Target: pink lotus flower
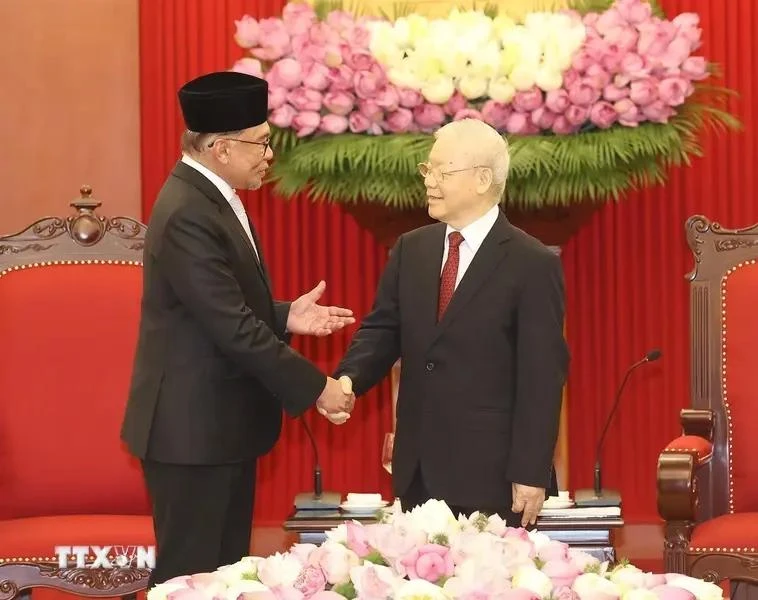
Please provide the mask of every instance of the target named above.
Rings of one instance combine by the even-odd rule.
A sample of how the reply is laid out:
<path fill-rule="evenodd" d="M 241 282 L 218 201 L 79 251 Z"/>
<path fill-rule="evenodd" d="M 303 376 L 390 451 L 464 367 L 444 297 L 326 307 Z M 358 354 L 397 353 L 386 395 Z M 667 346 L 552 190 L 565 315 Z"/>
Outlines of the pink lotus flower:
<path fill-rule="evenodd" d="M 439 105 L 426 103 L 413 108 L 413 116 L 416 123 L 422 130 L 432 130 L 438 128 L 444 121 L 446 117 L 444 109 Z"/>
<path fill-rule="evenodd" d="M 599 64 L 595 64 L 590 66 L 585 73 L 585 83 L 589 84 L 596 90 L 601 90 L 611 83 L 611 76 L 609 72 Z M 615 66 L 610 69 L 613 70 L 617 67 Z"/>
<path fill-rule="evenodd" d="M 535 87 L 527 91 L 516 93 L 512 101 L 512 106 L 514 110 L 521 112 L 530 112 L 535 110 L 543 104 L 543 95 L 541 90 Z"/>
<path fill-rule="evenodd" d="M 453 559 L 449 548 L 438 544 L 426 544 L 418 548 L 413 550 L 407 555 L 402 558 L 399 562 L 405 567 L 409 579 L 423 579 L 435 583 L 443 576 L 448 577 L 452 576 L 454 569 Z"/>
<path fill-rule="evenodd" d="M 292 58 L 283 58 L 275 63 L 271 68 L 266 75 L 266 79 L 271 87 L 281 87 L 290 90 L 300 85 L 302 81 L 302 66 L 298 61 Z"/>
<path fill-rule="evenodd" d="M 617 121 L 618 115 L 613 105 L 605 101 L 601 101 L 592 106 L 589 117 L 591 122 L 598 127 L 602 129 L 606 129 L 612 126 Z"/>
<path fill-rule="evenodd" d="M 556 119 L 559 115 L 551 111 L 544 106 L 538 108 L 533 112 L 531 114 L 531 121 L 539 130 L 550 130 L 552 127 Z"/>
<path fill-rule="evenodd" d="M 302 593 L 305 598 L 310 598 L 316 593 L 325 589 L 326 585 L 326 577 L 321 569 L 313 566 L 306 566 L 299 575 L 293 585 L 295 589 Z"/>
<path fill-rule="evenodd" d="M 303 111 L 298 113 L 293 117 L 291 125 L 293 129 L 295 129 L 297 137 L 304 137 L 310 135 L 316 131 L 319 126 L 321 121 L 321 117 L 319 113 L 314 111 Z"/>
<path fill-rule="evenodd" d="M 568 560 L 549 560 L 543 566 L 541 570 L 549 577 L 555 588 L 566 587 L 571 588 L 574 581 L 582 572 L 577 566 Z"/>
<path fill-rule="evenodd" d="M 568 558 L 569 545 L 562 542 L 551 540 L 539 549 L 537 557 L 546 562 L 553 561 L 562 561 Z"/>
<path fill-rule="evenodd" d="M 575 105 L 571 105 L 565 113 L 568 122 L 577 127 L 582 125 L 589 119 L 589 107 Z"/>
<path fill-rule="evenodd" d="M 346 522 L 347 541 L 347 545 L 349 549 L 356 553 L 359 558 L 363 558 L 369 554 L 371 550 L 367 542 L 367 535 L 364 527 L 352 521 Z M 345 119 L 345 128 L 348 127 L 347 119 Z"/>
<path fill-rule="evenodd" d="M 295 108 L 288 104 L 284 104 L 271 112 L 268 119 L 271 124 L 283 129 L 291 126 L 294 118 L 298 111 Z"/>
<path fill-rule="evenodd" d="M 586 80 L 578 81 L 568 89 L 569 102 L 574 105 L 586 107 L 591 105 L 600 98 L 602 88 L 596 87 Z"/>
<path fill-rule="evenodd" d="M 467 107 L 468 103 L 465 97 L 457 90 L 456 90 L 449 100 L 445 103 L 443 107 L 446 114 L 450 116 L 454 115 L 461 110 Z"/>
<path fill-rule="evenodd" d="M 329 78 L 331 82 L 331 91 L 353 91 L 353 85 L 354 71 L 348 66 L 343 64 L 335 68 L 330 68 L 329 73 Z"/>
<path fill-rule="evenodd" d="M 519 112 L 512 112 L 508 117 L 505 128 L 506 128 L 507 132 L 515 134 L 526 135 L 537 132 L 537 127 L 532 122 L 528 114 Z"/>
<path fill-rule="evenodd" d="M 630 24 L 635 25 L 647 21 L 652 16 L 652 10 L 650 4 L 646 2 L 641 2 L 638 0 L 617 0 L 615 4 L 616 9 L 621 17 Z"/>
<path fill-rule="evenodd" d="M 351 93 L 342 91 L 333 91 L 326 94 L 323 99 L 323 106 L 328 110 L 335 114 L 345 116 L 349 114 L 353 109 L 355 105 L 355 98 Z"/>
<path fill-rule="evenodd" d="M 237 72 L 247 74 L 258 77 L 263 77 L 261 62 L 251 57 L 243 57 L 235 62 L 231 70 Z"/>
<path fill-rule="evenodd" d="M 269 110 L 274 110 L 281 107 L 285 104 L 287 100 L 288 90 L 284 88 L 280 87 L 276 87 L 269 85 L 268 94 L 268 98 Z"/>
<path fill-rule="evenodd" d="M 378 106 L 388 112 L 394 111 L 398 109 L 400 105 L 400 96 L 396 87 L 391 84 L 386 84 L 376 95 L 375 100 Z"/>
<path fill-rule="evenodd" d="M 305 87 L 319 91 L 324 91 L 330 86 L 329 73 L 329 68 L 322 64 L 316 63 L 314 62 L 306 67 L 303 74 L 302 82 Z"/>
<path fill-rule="evenodd" d="M 653 79 L 647 79 L 649 80 L 635 81 L 631 83 L 629 99 L 635 104 L 639 106 L 645 106 L 655 101 L 658 97 L 658 81 Z"/>
<path fill-rule="evenodd" d="M 495 100 L 487 100 L 483 106 L 481 112 L 483 120 L 497 130 L 500 131 L 504 130 L 507 122 L 507 119 L 511 112 L 510 107 L 506 104 L 494 101 Z M 444 120 L 444 113 L 442 110 L 442 117 Z M 507 529 L 504 535 L 507 535 Z"/>
<path fill-rule="evenodd" d="M 348 128 L 348 119 L 344 116 L 333 114 L 329 114 L 322 117 L 320 127 L 321 131 L 334 135 L 344 133 Z"/>
<path fill-rule="evenodd" d="M 353 83 L 355 87 L 355 93 L 360 98 L 374 98 L 381 89 L 383 89 L 387 82 L 386 75 L 383 70 L 379 65 L 375 64 L 368 70 L 356 71 L 353 78 Z"/>
<path fill-rule="evenodd" d="M 638 108 L 631 99 L 622 99 L 614 104 L 614 109 L 618 115 L 618 120 L 620 124 L 629 127 L 636 127 L 639 123 L 642 116 Z"/>
<path fill-rule="evenodd" d="M 454 121 L 465 119 L 474 119 L 483 120 L 481 112 L 475 109 L 469 108 L 464 108 L 456 113 L 453 117 Z"/>
<path fill-rule="evenodd" d="M 342 54 L 344 62 L 355 71 L 368 71 L 377 63 L 373 56 L 368 51 L 355 49 L 345 44 L 342 47 Z"/>
<path fill-rule="evenodd" d="M 234 37 L 237 44 L 244 48 L 251 48 L 255 46 L 259 43 L 260 35 L 260 28 L 256 19 L 248 15 L 244 15 L 240 20 L 235 20 L 236 31 Z"/>
<path fill-rule="evenodd" d="M 348 118 L 348 122 L 350 131 L 354 133 L 362 133 L 368 130 L 372 123 L 367 117 L 360 112 L 351 112 Z"/>
<path fill-rule="evenodd" d="M 609 84 L 604 88 L 603 93 L 603 98 L 608 101 L 613 102 L 620 100 L 629 96 L 629 89 L 626 87 L 620 87 L 613 84 Z"/>
<path fill-rule="evenodd" d="M 397 110 L 387 113 L 384 120 L 387 130 L 394 133 L 401 133 L 409 131 L 413 122 L 413 114 L 410 109 L 402 108 L 398 108 Z"/>
<path fill-rule="evenodd" d="M 308 3 L 300 3 L 290 2 L 285 4 L 282 13 L 282 20 L 290 34 L 294 36 L 299 34 L 306 33 L 309 29 L 317 20 L 317 16 L 313 8 Z"/>
<path fill-rule="evenodd" d="M 401 88 L 398 90 L 399 96 L 399 105 L 406 108 L 414 108 L 420 105 L 424 102 L 424 98 L 418 91 L 410 89 Z"/>
<path fill-rule="evenodd" d="M 652 103 L 642 107 L 642 114 L 650 121 L 661 123 L 667 123 L 670 117 L 672 117 L 675 113 L 674 109 L 667 105 L 661 100 L 657 100 Z"/>
<path fill-rule="evenodd" d="M 264 61 L 275 61 L 289 53 L 291 47 L 290 42 L 290 36 L 284 24 L 280 19 L 274 18 L 267 18 L 259 21 L 259 38 L 261 42 L 260 46 L 251 50 L 252 55 L 257 58 Z"/>
<path fill-rule="evenodd" d="M 570 106 L 571 102 L 567 91 L 563 89 L 554 90 L 547 93 L 545 101 L 545 107 L 556 114 L 562 114 Z"/>
<path fill-rule="evenodd" d="M 690 85 L 687 81 L 679 77 L 663 79 L 658 86 L 658 94 L 660 99 L 669 106 L 678 106 L 684 103 L 687 96 L 691 94 Z"/>
<path fill-rule="evenodd" d="M 290 104 L 300 111 L 318 111 L 321 109 L 323 102 L 323 97 L 321 93 L 315 90 L 302 87 L 299 87 L 292 90 L 288 93 L 287 99 Z"/>
<path fill-rule="evenodd" d="M 375 100 L 363 99 L 358 101 L 358 107 L 361 113 L 372 123 L 377 123 L 381 121 L 384 115 L 384 111 L 379 107 Z"/>

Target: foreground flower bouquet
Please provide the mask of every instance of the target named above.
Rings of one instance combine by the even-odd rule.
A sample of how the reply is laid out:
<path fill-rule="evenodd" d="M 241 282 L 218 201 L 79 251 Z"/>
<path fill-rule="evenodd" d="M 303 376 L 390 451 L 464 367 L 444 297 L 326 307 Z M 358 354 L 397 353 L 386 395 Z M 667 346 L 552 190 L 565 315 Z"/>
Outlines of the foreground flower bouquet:
<path fill-rule="evenodd" d="M 212 572 L 176 578 L 155 587 L 148 592 L 148 600 L 327 600 L 331 599 L 390 600 L 716 600 L 722 597 L 721 587 L 679 574 L 650 574 L 624 563 L 612 567 L 585 553 L 548 539 L 544 534 L 506 527 L 501 519 L 477 514 L 455 517 L 444 502 L 430 501 L 405 514 L 396 508 L 385 513 L 380 523 L 365 525 L 350 521 L 328 532 L 326 542 L 321 545 L 297 544 L 288 552 L 264 558 L 248 557 Z"/>
<path fill-rule="evenodd" d="M 452 10 L 446 19 L 429 19 L 414 13 L 396 19 L 357 17 L 347 12 L 299 3 L 286 4 L 281 18 L 254 19 L 247 15 L 236 21 L 235 41 L 247 52 L 231 69 L 265 77 L 269 83 L 270 122 L 276 129 L 275 142 L 278 158 L 273 173 L 279 191 L 287 196 L 306 190 L 336 201 L 370 200 L 401 207 L 423 206 L 425 194 L 415 166 L 425 159 L 432 142 L 430 133 L 449 121 L 469 117 L 482 119 L 507 136 L 513 149 L 507 201 L 529 208 L 616 197 L 629 188 L 664 180 L 667 166 L 685 163 L 701 150 L 696 137 L 704 124 L 733 128 L 739 125 L 723 108 L 725 91 L 704 84 L 713 69 L 697 51 L 702 43 L 698 15 L 686 12 L 668 19 L 644 0 L 594 0 L 592 5 L 607 5 L 605 11 L 530 13 L 519 23 L 504 14 Z"/>

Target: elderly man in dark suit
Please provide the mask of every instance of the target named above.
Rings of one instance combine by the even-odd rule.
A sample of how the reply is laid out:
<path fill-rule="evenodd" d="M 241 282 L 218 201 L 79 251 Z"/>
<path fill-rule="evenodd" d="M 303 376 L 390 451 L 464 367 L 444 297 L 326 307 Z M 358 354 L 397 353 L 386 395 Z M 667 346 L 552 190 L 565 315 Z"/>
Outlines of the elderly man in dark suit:
<path fill-rule="evenodd" d="M 498 207 L 505 188 L 509 162 L 507 143 L 495 130 L 480 120 L 464 119 L 440 128 L 427 162 L 419 166 L 426 187 L 429 215 L 440 222 L 400 236 L 380 281 L 373 309 L 363 320 L 334 376 L 344 378 L 358 396 L 382 380 L 399 357 L 402 361 L 392 467 L 394 491 L 405 510 L 433 498 L 445 500 L 456 513 L 486 512 L 500 514 L 511 526 L 535 524 L 550 480 L 569 354 L 563 337 L 564 285 L 560 258 L 542 243 L 510 224 Z M 340 423 L 339 414 L 329 418 Z"/>
<path fill-rule="evenodd" d="M 318 305 L 325 283 L 291 303 L 274 301 L 259 239 L 235 189 L 259 189 L 271 157 L 266 80 L 238 73 L 225 72 L 208 74 L 186 84 L 178 94 L 187 129 L 182 138 L 183 155 L 167 179 L 154 205 L 144 252 L 144 284 L 140 329 L 130 393 L 121 434 L 131 452 L 141 459 L 152 504 L 157 545 L 157 562 L 149 583 L 153 585 L 179 575 L 211 571 L 224 564 L 233 563 L 249 552 L 257 457 L 270 451 L 279 437 L 283 410 L 296 417 L 315 404 L 326 414 L 352 410 L 354 398 L 286 343 L 291 334 L 326 335 L 354 321 L 349 310 Z"/>

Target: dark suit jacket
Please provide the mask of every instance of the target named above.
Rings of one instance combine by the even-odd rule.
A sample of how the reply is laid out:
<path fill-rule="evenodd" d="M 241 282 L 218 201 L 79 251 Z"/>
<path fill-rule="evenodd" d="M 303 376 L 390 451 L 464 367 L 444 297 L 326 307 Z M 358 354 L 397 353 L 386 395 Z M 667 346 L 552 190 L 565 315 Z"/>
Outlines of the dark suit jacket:
<path fill-rule="evenodd" d="M 265 268 L 256 260 L 252 244 L 227 201 L 213 183 L 193 168 L 179 161 L 163 187 L 153 208 L 144 250 L 144 284 L 140 327 L 130 393 L 122 428 L 122 438 L 137 457 L 179 464 L 219 464 L 249 460 L 270 451 L 280 434 L 283 408 L 295 417 L 315 403 L 327 380 L 317 368 L 287 345 L 285 330 L 289 304 L 274 302 Z"/>
<path fill-rule="evenodd" d="M 463 277 L 441 322 L 436 321 L 438 294 L 446 227 L 443 223 L 429 225 L 399 237 L 379 285 L 373 309 L 363 321 L 335 374 L 351 376 L 358 396 L 379 382 L 399 357 L 402 361 L 393 462 L 394 494 L 402 496 L 420 463 L 428 492 L 451 505 L 510 509 L 512 482 L 549 488 L 563 389 L 569 356 L 564 338 L 564 286 L 560 259 L 549 248 L 515 227 L 500 213 Z"/>

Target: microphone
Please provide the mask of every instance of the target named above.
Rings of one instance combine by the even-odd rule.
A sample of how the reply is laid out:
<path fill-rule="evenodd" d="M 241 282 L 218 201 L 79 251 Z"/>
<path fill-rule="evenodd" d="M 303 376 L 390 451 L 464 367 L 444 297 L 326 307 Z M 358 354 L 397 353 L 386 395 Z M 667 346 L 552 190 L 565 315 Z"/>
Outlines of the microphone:
<path fill-rule="evenodd" d="M 312 493 L 306 492 L 300 493 L 296 495 L 294 503 L 296 511 L 334 511 L 338 510 L 342 502 L 342 495 L 336 492 L 323 492 L 322 474 L 317 444 L 314 436 L 306 420 L 301 417 L 300 420 L 310 440 L 315 461 Z"/>
<path fill-rule="evenodd" d="M 601 464 L 601 454 L 606 435 L 620 402 L 622 393 L 633 371 L 644 364 L 656 361 L 662 357 L 661 349 L 652 349 L 644 357 L 630 366 L 627 370 L 621 384 L 618 389 L 611 409 L 596 447 L 596 459 L 594 467 L 594 481 L 593 489 L 585 489 L 577 490 L 575 496 L 575 506 L 609 506 L 616 507 L 621 505 L 621 499 L 619 491 L 603 489 L 602 485 Z"/>

